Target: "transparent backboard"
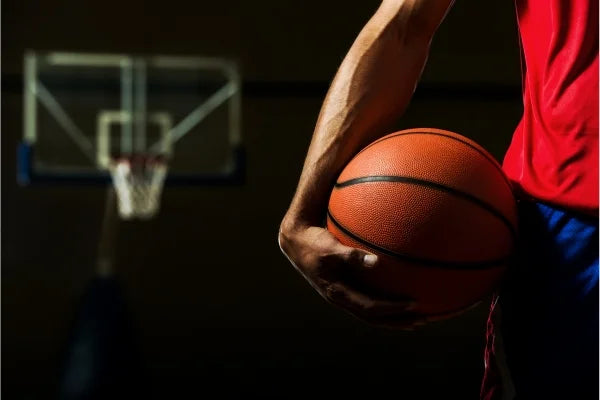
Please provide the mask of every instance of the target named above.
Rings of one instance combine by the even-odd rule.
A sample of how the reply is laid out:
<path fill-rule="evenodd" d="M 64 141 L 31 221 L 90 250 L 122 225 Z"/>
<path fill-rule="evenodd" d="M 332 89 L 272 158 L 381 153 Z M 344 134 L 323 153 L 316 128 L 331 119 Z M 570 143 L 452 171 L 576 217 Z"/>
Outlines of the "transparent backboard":
<path fill-rule="evenodd" d="M 138 154 L 165 157 L 168 161 L 168 173 L 166 184 L 202 184 L 236 182 L 242 178 L 244 162 L 240 127 L 241 113 L 240 77 L 235 64 L 227 60 L 217 58 L 65 53 L 60 52 L 38 53 L 29 52 L 24 57 L 24 137 L 19 149 L 18 181 L 23 184 L 41 182 L 110 183 L 109 163 L 113 160 Z"/>

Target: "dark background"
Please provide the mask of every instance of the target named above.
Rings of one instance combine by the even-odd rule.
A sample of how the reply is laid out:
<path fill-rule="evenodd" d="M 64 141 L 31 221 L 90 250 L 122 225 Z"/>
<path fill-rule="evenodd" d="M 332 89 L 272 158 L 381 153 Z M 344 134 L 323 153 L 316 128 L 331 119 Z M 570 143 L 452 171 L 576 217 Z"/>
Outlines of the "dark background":
<path fill-rule="evenodd" d="M 18 187 L 15 178 L 15 150 L 22 133 L 21 69 L 24 49 L 222 56 L 239 60 L 244 81 L 243 131 L 248 157 L 246 184 L 235 187 L 170 188 L 164 191 L 161 215 L 149 222 L 122 223 L 118 244 L 117 268 L 138 332 L 139 345 L 149 374 L 144 383 L 156 393 L 183 387 L 200 395 L 219 389 L 219 397 L 251 395 L 286 397 L 369 393 L 369 398 L 416 393 L 405 398 L 477 398 L 483 369 L 482 355 L 487 302 L 462 316 L 412 332 L 385 331 L 366 326 L 324 302 L 294 270 L 279 251 L 276 239 L 279 222 L 292 196 L 316 118 L 328 84 L 356 35 L 377 7 L 378 1 L 323 1 L 285 2 L 272 0 L 212 2 L 156 1 L 58 1 L 6 0 L 2 2 L 2 392 L 5 398 L 39 399 L 52 397 L 63 349 L 76 306 L 93 271 L 105 195 L 102 187 Z M 501 159 L 521 112 L 518 41 L 512 1 L 458 0 L 435 38 L 423 82 L 399 128 L 430 126 L 453 130 L 473 138 Z"/>

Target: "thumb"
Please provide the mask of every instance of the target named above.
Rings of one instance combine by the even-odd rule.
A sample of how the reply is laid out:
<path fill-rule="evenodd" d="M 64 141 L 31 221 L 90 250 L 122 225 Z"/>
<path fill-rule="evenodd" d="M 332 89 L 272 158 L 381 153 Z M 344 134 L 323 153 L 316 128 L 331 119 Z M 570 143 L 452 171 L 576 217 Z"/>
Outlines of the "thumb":
<path fill-rule="evenodd" d="M 347 247 L 343 257 L 346 262 L 361 268 L 371 268 L 375 267 L 378 261 L 377 255 L 370 253 L 360 249 Z"/>

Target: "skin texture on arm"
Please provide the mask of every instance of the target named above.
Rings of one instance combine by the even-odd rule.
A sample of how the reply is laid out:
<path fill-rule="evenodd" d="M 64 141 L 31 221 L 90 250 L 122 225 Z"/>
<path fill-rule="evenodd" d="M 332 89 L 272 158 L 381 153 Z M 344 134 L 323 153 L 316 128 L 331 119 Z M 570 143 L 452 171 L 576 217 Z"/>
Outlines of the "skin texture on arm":
<path fill-rule="evenodd" d="M 290 261 L 323 297 L 362 319 L 375 324 L 390 326 L 410 326 L 418 319 L 408 311 L 406 302 L 394 302 L 374 298 L 351 287 L 344 281 L 344 272 L 351 268 L 377 268 L 376 257 L 364 251 L 344 246 L 322 227 L 331 188 L 337 176 L 352 156 L 369 143 L 389 132 L 407 107 L 425 64 L 433 35 L 454 0 L 385 0 L 361 31 L 339 68 L 322 106 L 294 198 L 280 226 L 279 245 Z"/>

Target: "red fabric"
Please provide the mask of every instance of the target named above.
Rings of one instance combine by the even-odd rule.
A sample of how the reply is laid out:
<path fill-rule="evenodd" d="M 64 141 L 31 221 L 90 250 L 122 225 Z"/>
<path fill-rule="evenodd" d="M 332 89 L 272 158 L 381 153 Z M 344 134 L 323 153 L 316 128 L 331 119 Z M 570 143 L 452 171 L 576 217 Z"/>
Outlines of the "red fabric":
<path fill-rule="evenodd" d="M 480 400 L 500 400 L 502 395 L 502 383 L 496 357 L 496 329 L 498 328 L 495 323 L 497 308 L 497 296 L 495 295 L 490 307 L 490 311 L 486 325 L 486 345 L 484 351 L 484 375 L 480 391 Z"/>
<path fill-rule="evenodd" d="M 598 0 L 516 0 L 518 20 L 523 52 L 524 74 L 524 115 L 516 130 L 510 147 L 505 157 L 503 168 L 515 186 L 519 195 L 598 216 Z"/>
<path fill-rule="evenodd" d="M 598 73 L 598 0 L 515 0 L 523 53 L 523 90 L 524 112 L 504 160 L 503 167 L 520 197 L 541 201 L 598 216 Z M 503 384 L 498 363 L 497 332 L 497 305 L 494 297 L 487 324 L 486 335 L 487 341 L 484 353 L 485 369 L 480 396 L 481 400 L 499 400 L 503 395 Z"/>

